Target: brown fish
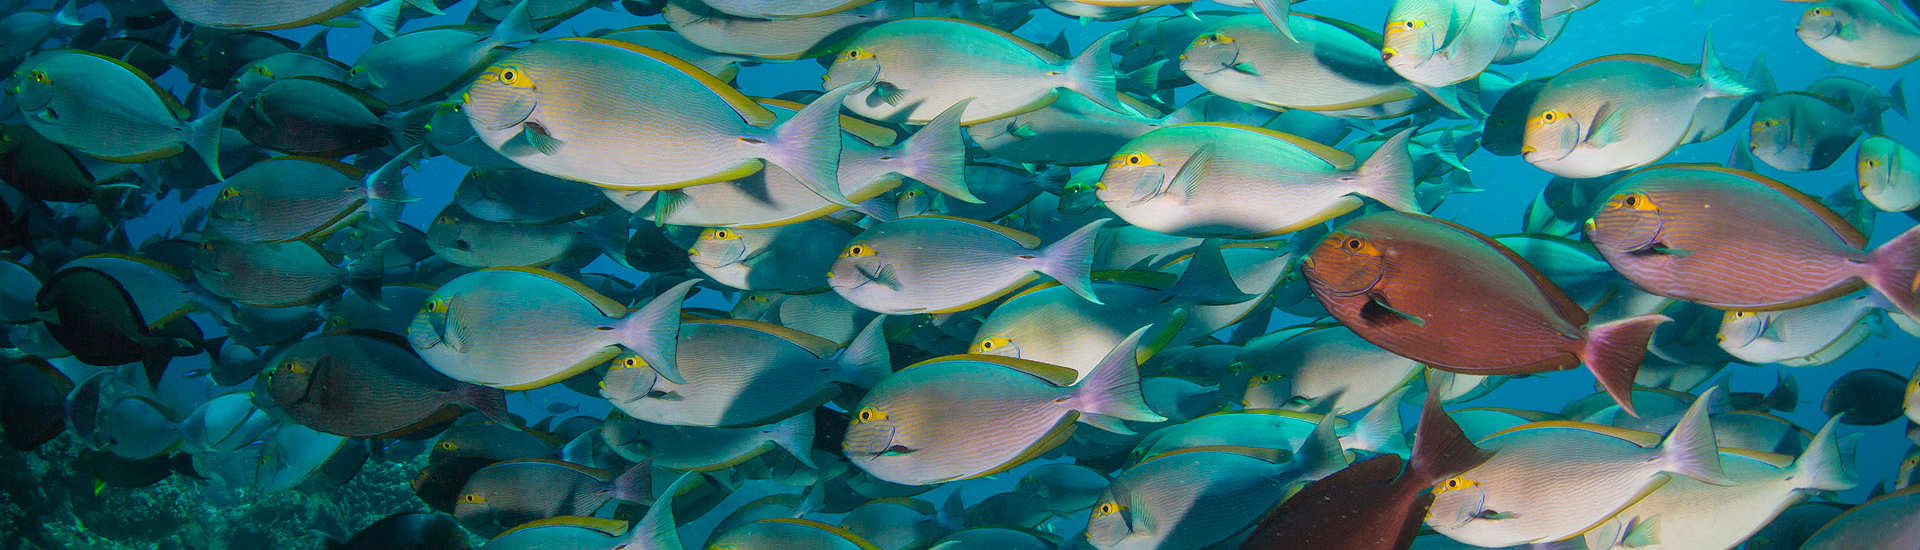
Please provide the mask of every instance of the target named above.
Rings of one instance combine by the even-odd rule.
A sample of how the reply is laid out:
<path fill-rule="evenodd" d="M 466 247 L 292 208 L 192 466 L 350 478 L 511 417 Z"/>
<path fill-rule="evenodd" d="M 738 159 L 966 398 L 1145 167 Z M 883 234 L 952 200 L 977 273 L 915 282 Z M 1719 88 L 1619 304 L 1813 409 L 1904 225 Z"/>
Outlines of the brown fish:
<path fill-rule="evenodd" d="M 1437 396 L 1442 393 L 1432 380 L 1416 432 L 1415 446 L 1410 461 L 1393 454 L 1378 455 L 1309 484 L 1267 514 L 1240 548 L 1246 550 L 1309 548 L 1320 550 L 1408 549 L 1434 498 L 1430 490 L 1439 482 L 1484 463 L 1493 453 L 1476 447 L 1440 406 Z"/>
<path fill-rule="evenodd" d="M 1644 315 L 1588 327 L 1588 314 L 1539 271 L 1508 248 L 1475 231 L 1447 221 L 1418 214 L 1382 212 L 1351 221 L 1323 239 L 1302 264 L 1313 293 L 1333 316 L 1372 344 L 1442 370 L 1478 375 L 1531 373 L 1569 369 L 1584 363 L 1626 412 L 1634 413 L 1629 393 L 1653 330 L 1670 319 L 1662 315 Z"/>
<path fill-rule="evenodd" d="M 504 423 L 518 424 L 506 411 L 505 394 L 500 390 L 458 382 L 432 369 L 404 343 L 370 335 L 336 333 L 312 337 L 287 347 L 260 380 L 265 392 L 293 421 L 322 432 L 353 437 L 397 436 L 453 419 L 462 412 L 454 405 L 463 404 Z"/>
<path fill-rule="evenodd" d="M 1912 228 L 1868 252 L 1867 237 L 1841 216 L 1812 197 L 1763 175 L 1711 165 L 1669 164 L 1640 170 L 1617 182 L 1585 226 L 1587 234 L 1614 269 L 1646 292 L 1728 310 L 1769 312 L 1825 302 L 1870 286 L 1909 316 L 1920 315 L 1920 301 L 1915 298 L 1920 276 L 1920 228 Z"/>

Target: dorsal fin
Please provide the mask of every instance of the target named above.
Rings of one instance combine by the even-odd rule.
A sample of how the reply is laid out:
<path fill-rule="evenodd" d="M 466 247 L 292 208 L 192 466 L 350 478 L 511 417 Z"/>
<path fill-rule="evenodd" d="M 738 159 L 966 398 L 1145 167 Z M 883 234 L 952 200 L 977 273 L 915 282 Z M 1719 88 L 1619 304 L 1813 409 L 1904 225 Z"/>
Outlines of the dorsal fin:
<path fill-rule="evenodd" d="M 1481 441 L 1487 441 L 1507 435 L 1535 430 L 1558 429 L 1569 429 L 1585 431 L 1617 438 L 1645 448 L 1651 448 L 1660 444 L 1662 435 L 1606 425 L 1575 421 L 1559 420 L 1551 420 L 1525 424 L 1505 429 L 1486 436 Z"/>
<path fill-rule="evenodd" d="M 957 354 L 927 359 L 904 368 L 909 369 L 929 364 L 957 361 L 973 361 L 993 364 L 1028 374 L 1055 386 L 1066 387 L 1073 385 L 1078 379 L 1078 372 L 1072 369 L 1035 361 L 1001 356 L 974 354 Z"/>
<path fill-rule="evenodd" d="M 1574 65 L 1562 71 L 1562 74 L 1581 67 L 1596 63 L 1617 61 L 1639 63 L 1653 66 L 1668 70 L 1678 74 L 1691 76 L 1699 73 L 1696 65 L 1683 63 L 1660 57 L 1642 54 L 1615 54 L 1593 58 Z"/>
<path fill-rule="evenodd" d="M 1040 45 L 1001 29 L 981 24 L 977 22 L 960 19 L 941 17 L 918 17 L 898 20 L 895 21 L 923 20 L 930 21 L 939 21 L 964 25 L 995 34 L 1027 50 L 1046 62 L 1052 64 L 1061 64 L 1066 62 L 1067 58 L 1057 54 Z"/>
<path fill-rule="evenodd" d="M 1324 160 L 1342 170 L 1351 169 L 1356 165 L 1357 159 L 1350 154 L 1306 138 L 1270 129 L 1235 123 L 1217 122 L 1202 122 L 1176 125 L 1175 127 L 1194 126 L 1227 128 L 1252 132 L 1292 144 Z"/>
<path fill-rule="evenodd" d="M 569 277 L 543 269 L 528 267 L 493 267 L 481 271 L 516 271 L 548 279 L 564 285 L 589 301 L 605 315 L 611 318 L 624 318 L 628 312 L 626 306 Z"/>
<path fill-rule="evenodd" d="M 767 127 L 777 119 L 773 113 L 733 87 L 707 72 L 687 62 L 669 54 L 627 42 L 598 38 L 575 37 L 558 39 L 564 41 L 592 43 L 623 50 L 642 55 L 667 65 L 677 71 L 701 84 L 732 107 L 745 120 L 754 126 Z"/>
<path fill-rule="evenodd" d="M 1028 233 L 1007 227 L 978 220 L 935 214 L 922 214 L 902 219 L 934 219 L 951 221 L 971 225 L 994 232 L 1015 241 L 1025 248 L 1038 248 L 1042 242 L 1040 238 Z"/>

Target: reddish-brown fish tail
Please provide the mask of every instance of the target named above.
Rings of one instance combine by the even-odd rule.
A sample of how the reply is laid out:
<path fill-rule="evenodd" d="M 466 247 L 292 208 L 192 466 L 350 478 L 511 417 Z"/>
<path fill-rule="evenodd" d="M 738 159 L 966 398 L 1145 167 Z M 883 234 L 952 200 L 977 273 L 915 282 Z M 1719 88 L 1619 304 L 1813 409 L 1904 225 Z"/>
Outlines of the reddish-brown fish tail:
<path fill-rule="evenodd" d="M 1673 320 L 1663 315 L 1650 314 L 1628 318 L 1590 327 L 1583 348 L 1578 354 L 1582 362 L 1592 371 L 1602 388 L 1630 415 L 1638 417 L 1630 399 L 1634 381 L 1653 333 L 1659 325 Z"/>
<path fill-rule="evenodd" d="M 1908 316 L 1920 318 L 1920 299 L 1915 296 L 1920 293 L 1920 225 L 1907 230 L 1892 240 L 1883 244 L 1871 252 L 1863 279 L 1872 287 Z"/>
<path fill-rule="evenodd" d="M 1480 465 L 1492 456 L 1492 452 L 1477 447 L 1442 408 L 1439 402 L 1436 382 L 1430 381 L 1426 399 L 1416 430 L 1415 440 L 1406 481 L 1420 487 L 1429 487 L 1443 480 Z"/>

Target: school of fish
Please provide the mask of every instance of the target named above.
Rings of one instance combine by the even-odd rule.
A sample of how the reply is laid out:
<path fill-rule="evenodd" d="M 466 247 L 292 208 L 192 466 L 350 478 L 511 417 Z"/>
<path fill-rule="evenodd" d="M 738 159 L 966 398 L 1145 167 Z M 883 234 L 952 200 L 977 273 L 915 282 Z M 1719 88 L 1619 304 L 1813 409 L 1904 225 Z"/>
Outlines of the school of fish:
<path fill-rule="evenodd" d="M 1683 59 L 1620 53 L 1553 67 L 1538 59 L 1584 46 L 1558 40 L 1567 29 L 1631 25 L 1582 15 L 1599 0 L 1373 0 L 1355 21 L 1314 14 L 1326 0 L 190 0 L 0 0 L 0 250 L 0 425 L 12 453 L 73 437 L 97 494 L 174 479 L 265 494 L 348 480 L 368 460 L 410 464 L 416 505 L 323 541 L 327 549 L 1461 549 L 1920 549 L 1920 370 L 1920 226 L 1920 162 L 1899 77 L 1920 57 L 1920 0 L 1800 0 L 1778 39 L 1830 61 L 1830 77 L 1781 83 L 1759 57 L 1744 71 L 1724 63 L 1712 32 Z M 1535 198 L 1505 235 L 1446 201 L 1480 191 L 1467 162 L 1507 164 L 1535 178 L 1479 184 Z M 1531 410 L 1474 403 L 1516 378 L 1574 380 L 1586 392 Z M 1800 379 L 1878 339 L 1906 352 L 1803 388 Z M 1724 163 L 1675 162 L 1670 156 L 1727 134 L 1739 139 Z M 1898 471 L 1877 471 L 1854 453 L 1860 444 L 1908 449 Z M 1860 431 L 1897 421 L 1910 441 L 1861 440 Z M 1719 0 L 1668 9 L 1706 15 L 1736 9 Z M 741 91 L 800 70 L 769 98 Z M 1806 171 L 1832 184 L 1806 190 L 1781 180 Z"/>

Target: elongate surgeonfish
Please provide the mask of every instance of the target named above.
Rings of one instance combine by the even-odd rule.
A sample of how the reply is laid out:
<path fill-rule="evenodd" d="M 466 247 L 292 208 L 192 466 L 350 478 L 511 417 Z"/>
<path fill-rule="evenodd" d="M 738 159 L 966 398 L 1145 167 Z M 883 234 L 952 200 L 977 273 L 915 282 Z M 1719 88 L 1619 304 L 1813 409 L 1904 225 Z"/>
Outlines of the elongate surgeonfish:
<path fill-rule="evenodd" d="M 1628 394 L 1654 328 L 1670 319 L 1657 313 L 1589 326 L 1587 313 L 1530 264 L 1504 246 L 1472 230 L 1447 221 L 1415 214 L 1388 212 L 1361 217 L 1337 229 L 1317 245 L 1303 264 L 1312 292 L 1338 320 L 1371 343 L 1439 369 L 1471 374 L 1516 374 L 1569 369 L 1584 363 L 1627 412 L 1634 411 Z"/>
<path fill-rule="evenodd" d="M 536 43 L 507 56 L 484 70 L 462 96 L 465 112 L 481 140 L 530 170 L 614 189 L 637 190 L 669 189 L 743 178 L 772 165 L 794 176 L 800 184 L 829 200 L 845 203 L 836 178 L 839 155 L 839 102 L 862 83 L 842 84 L 777 126 L 776 114 L 700 69 L 667 54 L 628 43 L 594 38 L 570 38 Z M 644 87 L 624 85 L 631 82 L 648 82 Z"/>
<path fill-rule="evenodd" d="M 1911 229 L 1868 251 L 1866 236 L 1833 210 L 1790 186 L 1759 174 L 1716 166 L 1675 164 L 1649 168 L 1625 177 L 1606 193 L 1607 199 L 1585 224 L 1586 233 L 1612 267 L 1645 291 L 1723 309 L 1763 311 L 1786 309 L 1827 301 L 1870 286 L 1910 318 L 1920 312 L 1914 283 L 1920 270 L 1920 229 Z"/>
<path fill-rule="evenodd" d="M 843 442 L 844 453 L 856 466 L 880 479 L 896 483 L 922 485 L 978 477 L 1010 469 L 1038 457 L 1065 442 L 1080 422 L 1121 435 L 1130 431 L 1122 421 L 1157 422 L 1165 419 L 1147 407 L 1140 393 L 1135 354 L 1142 336 L 1150 327 L 1142 327 L 1120 343 L 1085 378 L 1076 383 L 1072 369 L 1005 357 L 967 354 L 936 358 L 908 367 L 881 381 L 859 405 Z"/>
<path fill-rule="evenodd" d="M 469 273 L 441 286 L 416 314 L 407 334 L 412 347 L 437 370 L 457 380 L 504 389 L 529 389 L 547 385 L 601 364 L 624 349 L 634 351 L 665 378 L 680 379 L 674 358 L 681 303 L 694 281 L 683 282 L 655 298 L 643 308 L 630 312 L 625 306 L 565 276 L 530 268 L 496 268 Z"/>

